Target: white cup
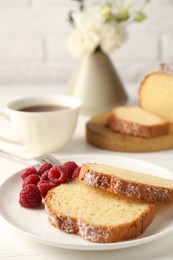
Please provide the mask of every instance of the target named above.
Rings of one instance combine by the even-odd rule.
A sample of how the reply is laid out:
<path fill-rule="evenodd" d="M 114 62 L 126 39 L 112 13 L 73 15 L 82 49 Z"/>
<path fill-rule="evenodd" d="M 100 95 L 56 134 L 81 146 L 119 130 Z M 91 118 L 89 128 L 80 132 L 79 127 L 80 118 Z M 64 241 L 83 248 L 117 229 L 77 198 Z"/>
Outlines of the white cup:
<path fill-rule="evenodd" d="M 6 105 L 6 109 L 5 113 L 0 113 L 0 115 L 6 117 L 10 122 L 20 142 L 24 145 L 30 148 L 32 151 L 40 153 L 47 153 L 56 151 L 63 147 L 72 138 L 74 131 L 76 127 L 78 117 L 81 105 L 81 101 L 77 98 L 65 95 L 56 95 L 52 96 L 48 95 L 49 96 L 40 96 L 21 98 L 10 102 Z M 32 107 L 34 106 L 53 106 L 66 107 L 65 109 L 55 110 L 56 111 L 36 112 L 32 112 L 20 111 L 27 107 Z M 7 138 L 5 140 L 9 142 L 14 142 Z"/>

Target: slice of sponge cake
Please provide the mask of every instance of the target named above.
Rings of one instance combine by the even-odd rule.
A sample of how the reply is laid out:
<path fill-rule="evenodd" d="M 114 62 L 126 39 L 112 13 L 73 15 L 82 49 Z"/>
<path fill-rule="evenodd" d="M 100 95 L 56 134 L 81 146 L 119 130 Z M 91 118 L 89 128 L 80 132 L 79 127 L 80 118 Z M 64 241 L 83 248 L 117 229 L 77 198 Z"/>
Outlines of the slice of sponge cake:
<path fill-rule="evenodd" d="M 124 106 L 120 107 L 114 108 L 108 116 L 106 121 L 106 125 L 114 131 L 117 132 L 128 135 L 136 136 L 145 138 L 149 138 L 163 135 L 168 133 L 169 129 L 169 123 L 164 119 L 158 116 L 146 111 L 143 109 L 135 106 L 131 107 L 127 107 Z"/>
<path fill-rule="evenodd" d="M 153 203 L 166 203 L 173 202 L 173 180 L 164 179 L 159 177 L 128 170 L 102 164 L 92 163 L 84 163 L 81 167 L 79 178 L 82 182 L 92 187 L 100 188 L 111 192 L 120 194 L 131 198 Z"/>
<path fill-rule="evenodd" d="M 45 199 L 45 208 L 49 218 L 50 223 L 61 230 L 71 234 L 79 234 L 84 238 L 93 242 L 106 243 L 115 242 L 132 239 L 142 234 L 152 221 L 155 215 L 155 207 L 152 205 L 147 203 L 135 201 L 106 191 L 90 187 L 78 181 L 72 181 L 54 188 L 49 191 Z"/>

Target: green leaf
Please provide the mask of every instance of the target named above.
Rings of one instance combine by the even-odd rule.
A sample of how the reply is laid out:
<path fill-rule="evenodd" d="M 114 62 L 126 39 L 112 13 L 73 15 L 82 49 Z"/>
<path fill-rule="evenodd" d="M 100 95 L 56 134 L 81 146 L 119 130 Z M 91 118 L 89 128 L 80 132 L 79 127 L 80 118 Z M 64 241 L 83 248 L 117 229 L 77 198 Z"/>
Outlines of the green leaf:
<path fill-rule="evenodd" d="M 141 22 L 146 19 L 146 15 L 142 12 L 139 12 L 134 19 L 135 22 Z"/>
<path fill-rule="evenodd" d="M 129 13 L 129 9 L 125 8 L 121 8 L 123 9 L 120 9 L 116 16 L 116 18 L 119 22 L 128 20 L 130 16 Z"/>
<path fill-rule="evenodd" d="M 103 16 L 105 21 L 107 22 L 112 20 L 113 16 L 111 12 L 111 5 L 108 3 L 104 5 L 99 11 L 102 15 Z"/>

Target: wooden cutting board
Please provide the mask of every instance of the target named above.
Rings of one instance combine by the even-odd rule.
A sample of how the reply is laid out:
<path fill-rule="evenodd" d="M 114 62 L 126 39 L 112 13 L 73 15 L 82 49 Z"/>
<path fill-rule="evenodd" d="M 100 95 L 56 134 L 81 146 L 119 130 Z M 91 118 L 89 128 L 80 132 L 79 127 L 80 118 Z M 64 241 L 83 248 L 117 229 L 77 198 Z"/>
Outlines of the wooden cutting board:
<path fill-rule="evenodd" d="M 169 149 L 173 148 L 173 124 L 170 124 L 169 133 L 165 135 L 153 138 L 147 138 L 149 139 L 143 138 L 130 136 L 118 133 L 117 133 L 113 131 L 107 127 L 105 127 L 105 120 L 107 116 L 107 114 L 101 114 L 92 118 L 87 122 L 86 127 L 86 137 L 88 142 L 97 147 L 108 150 L 126 152 L 149 152 Z"/>

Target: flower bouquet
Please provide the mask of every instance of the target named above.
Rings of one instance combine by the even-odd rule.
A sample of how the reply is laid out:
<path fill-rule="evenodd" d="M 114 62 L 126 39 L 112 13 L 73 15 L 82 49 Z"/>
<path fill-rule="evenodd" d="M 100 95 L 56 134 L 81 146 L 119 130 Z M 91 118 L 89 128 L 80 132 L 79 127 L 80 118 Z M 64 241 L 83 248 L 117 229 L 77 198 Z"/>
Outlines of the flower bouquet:
<path fill-rule="evenodd" d="M 127 97 L 121 81 L 118 76 L 108 56 L 111 53 L 121 47 L 128 37 L 127 27 L 133 22 L 139 23 L 145 20 L 146 16 L 143 10 L 145 6 L 150 0 L 139 1 L 116 0 L 108 1 L 98 1 L 72 0 L 78 2 L 80 8 L 69 12 L 68 20 L 73 25 L 73 30 L 67 41 L 67 48 L 74 56 L 80 59 L 79 66 L 72 76 L 69 85 L 67 93 L 73 95 L 80 97 L 83 101 L 83 108 L 87 106 L 86 111 L 90 111 L 89 114 L 94 110 L 96 114 L 102 110 L 110 109 L 110 107 L 124 103 L 127 101 Z M 99 98 L 99 102 L 95 101 Z"/>

